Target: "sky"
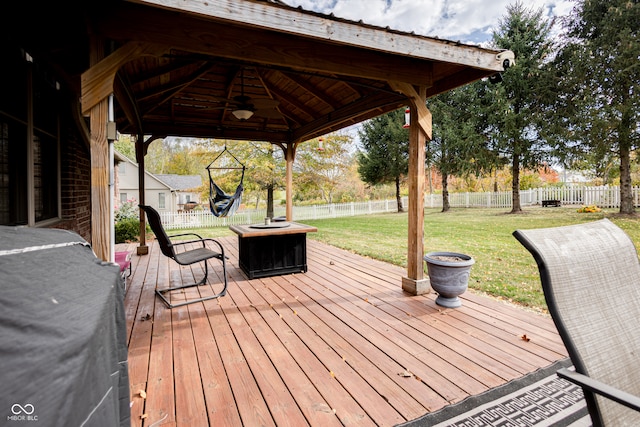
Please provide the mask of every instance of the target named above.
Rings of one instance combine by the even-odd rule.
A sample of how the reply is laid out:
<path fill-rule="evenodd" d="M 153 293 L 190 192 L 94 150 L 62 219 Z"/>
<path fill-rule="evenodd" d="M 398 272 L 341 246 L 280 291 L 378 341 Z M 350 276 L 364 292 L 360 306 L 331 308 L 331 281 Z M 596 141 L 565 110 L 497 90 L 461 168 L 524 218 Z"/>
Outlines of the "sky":
<path fill-rule="evenodd" d="M 517 0 L 280 0 L 288 5 L 325 14 L 333 14 L 337 17 L 355 21 L 361 20 L 367 24 L 433 37 L 475 45 L 485 45 L 492 39 L 492 31 L 497 28 L 506 14 L 508 6 L 514 4 Z M 536 11 L 542 8 L 547 18 L 568 16 L 575 5 L 575 0 L 521 0 L 526 8 Z M 358 131 L 362 124 L 358 124 L 345 130 L 359 143 Z"/>
<path fill-rule="evenodd" d="M 516 0 L 281 0 L 286 4 L 312 11 L 328 14 L 332 13 L 337 17 L 355 21 L 361 20 L 367 24 L 403 31 L 460 42 L 467 44 L 483 44 L 491 40 L 492 30 L 498 27 L 500 21 L 506 14 L 507 6 L 514 4 Z M 546 16 L 563 16 L 569 14 L 574 5 L 572 0 L 524 0 L 524 5 L 533 10 L 543 9 Z"/>

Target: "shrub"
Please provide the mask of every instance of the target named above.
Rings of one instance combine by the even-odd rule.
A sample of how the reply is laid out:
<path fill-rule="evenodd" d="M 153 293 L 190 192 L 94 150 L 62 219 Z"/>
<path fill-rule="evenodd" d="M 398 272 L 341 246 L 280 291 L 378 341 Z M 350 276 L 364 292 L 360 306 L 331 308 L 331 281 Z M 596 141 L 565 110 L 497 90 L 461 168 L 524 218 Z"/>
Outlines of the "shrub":
<path fill-rule="evenodd" d="M 131 199 L 123 202 L 121 206 L 117 208 L 114 214 L 115 224 L 125 219 L 129 219 L 134 218 L 139 219 L 139 210 L 137 201 L 135 199 Z"/>
<path fill-rule="evenodd" d="M 127 218 L 119 221 L 115 223 L 115 243 L 124 243 L 132 241 L 138 241 L 139 235 L 140 222 L 138 218 Z"/>
<path fill-rule="evenodd" d="M 125 243 L 129 241 L 138 241 L 140 224 L 139 217 L 139 210 L 137 201 L 133 199 L 125 201 L 118 207 L 114 213 L 115 227 L 115 243 Z"/>

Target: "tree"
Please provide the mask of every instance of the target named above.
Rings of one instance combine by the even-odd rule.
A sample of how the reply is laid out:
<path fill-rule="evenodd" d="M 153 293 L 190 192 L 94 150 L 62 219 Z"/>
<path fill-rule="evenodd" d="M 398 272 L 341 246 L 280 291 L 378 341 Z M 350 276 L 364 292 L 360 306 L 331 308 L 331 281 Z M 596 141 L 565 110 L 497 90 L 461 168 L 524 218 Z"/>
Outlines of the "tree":
<path fill-rule="evenodd" d="M 351 136 L 340 133 L 334 133 L 318 139 L 304 142 L 298 146 L 294 166 L 296 174 L 296 183 L 302 191 L 318 193 L 326 203 L 333 203 L 334 193 L 347 174 L 352 160 L 350 149 L 352 142 Z M 319 144 L 322 139 L 322 146 Z"/>
<path fill-rule="evenodd" d="M 114 146 L 116 150 L 120 153 L 124 155 L 131 160 L 135 162 L 137 161 L 136 157 L 135 148 L 135 143 L 134 138 L 130 135 L 124 134 L 119 136 L 119 138 L 114 142 Z"/>
<path fill-rule="evenodd" d="M 637 149 L 640 142 L 640 92 L 638 88 L 640 80 L 640 5 L 639 1 L 619 0 L 580 0 L 567 24 L 567 40 L 554 63 L 559 91 L 552 106 L 556 118 L 553 133 L 559 144 L 569 145 L 572 149 L 562 151 L 565 155 L 586 163 L 604 180 L 611 176 L 611 166 L 615 164 L 614 157 L 618 160 L 621 202 L 620 214 L 634 214 L 635 210 L 632 191 L 631 166 L 632 153 Z"/>
<path fill-rule="evenodd" d="M 194 142 L 197 149 L 192 151 L 193 156 L 204 159 L 200 161 L 203 169 L 213 161 L 220 152 L 226 147 L 230 154 L 220 158 L 223 164 L 216 163 L 212 166 L 223 166 L 240 167 L 239 161 L 246 168 L 243 181 L 244 191 L 243 200 L 254 200 L 257 209 L 262 199 L 267 201 L 266 217 L 274 217 L 274 190 L 284 188 L 285 165 L 282 151 L 271 143 L 255 141 L 236 141 L 199 139 Z M 233 192 L 242 177 L 242 171 L 237 169 L 222 169 L 220 170 L 212 170 L 212 177 L 219 186 L 228 192 Z M 263 197 L 266 190 L 266 197 Z"/>
<path fill-rule="evenodd" d="M 486 136 L 492 143 L 495 151 L 511 159 L 512 183 L 512 213 L 521 212 L 520 195 L 520 168 L 535 169 L 549 157 L 548 147 L 542 139 L 540 129 L 540 121 L 542 99 L 539 95 L 549 83 L 549 70 L 542 66 L 549 60 L 554 48 L 550 38 L 550 32 L 553 22 L 543 19 L 543 9 L 534 10 L 528 9 L 519 2 L 509 6 L 506 14 L 493 34 L 492 43 L 498 48 L 514 51 L 516 65 L 507 69 L 503 74 L 503 82 L 496 84 L 486 90 L 486 103 L 492 103 L 492 107 L 487 116 Z"/>
<path fill-rule="evenodd" d="M 404 109 L 400 109 L 372 119 L 365 122 L 358 133 L 362 143 L 362 150 L 357 153 L 358 172 L 362 180 L 372 186 L 389 183 L 395 183 L 398 212 L 403 212 L 403 208 L 400 189 L 401 183 L 405 178 L 408 172 L 408 161 L 409 139 L 407 130 L 403 128 L 404 120 Z"/>
<path fill-rule="evenodd" d="M 428 163 L 435 165 L 441 176 L 443 204 L 442 212 L 450 210 L 448 184 L 448 179 L 450 175 L 466 177 L 474 173 L 478 175 L 484 170 L 489 170 L 496 164 L 497 160 L 496 154 L 487 149 L 486 139 L 482 133 L 483 115 L 479 110 L 480 105 L 477 99 L 477 91 L 480 87 L 475 83 L 440 94 L 428 100 L 427 104 L 433 115 L 433 139 L 428 143 L 427 154 Z"/>
<path fill-rule="evenodd" d="M 249 174 L 250 189 L 255 186 L 260 190 L 257 195 L 266 190 L 267 211 L 266 216 L 272 218 L 274 215 L 274 190 L 285 188 L 285 184 L 286 166 L 283 151 L 271 143 L 261 142 L 248 143 L 250 149 L 246 157 L 247 161 L 247 165 L 250 169 Z M 260 197 L 256 196 L 256 206 Z"/>

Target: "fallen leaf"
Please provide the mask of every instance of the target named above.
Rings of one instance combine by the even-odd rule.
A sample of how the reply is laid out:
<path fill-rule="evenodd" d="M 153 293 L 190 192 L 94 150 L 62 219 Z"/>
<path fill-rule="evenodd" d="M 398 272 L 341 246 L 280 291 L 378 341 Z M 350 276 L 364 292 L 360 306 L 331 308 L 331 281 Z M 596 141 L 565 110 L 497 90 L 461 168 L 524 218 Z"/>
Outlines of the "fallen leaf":
<path fill-rule="evenodd" d="M 521 337 L 522 340 L 528 342 L 530 341 L 530 338 L 526 336 L 528 335 L 524 334 Z"/>
<path fill-rule="evenodd" d="M 411 377 L 414 375 L 408 371 L 405 370 L 404 372 L 397 374 L 403 377 Z"/>
<path fill-rule="evenodd" d="M 141 415 L 140 418 L 142 419 L 146 419 L 148 416 L 149 415 L 145 413 Z"/>
<path fill-rule="evenodd" d="M 146 397 L 146 392 L 143 390 L 139 390 L 138 393 L 141 398 L 145 399 Z"/>

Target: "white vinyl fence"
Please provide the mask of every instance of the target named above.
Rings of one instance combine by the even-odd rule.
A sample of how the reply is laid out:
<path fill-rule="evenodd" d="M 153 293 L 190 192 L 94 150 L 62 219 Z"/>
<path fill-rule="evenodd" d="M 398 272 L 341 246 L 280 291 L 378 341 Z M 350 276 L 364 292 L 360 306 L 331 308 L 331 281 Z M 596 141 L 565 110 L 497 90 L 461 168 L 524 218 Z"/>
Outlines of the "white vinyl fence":
<path fill-rule="evenodd" d="M 541 205 L 543 200 L 558 200 L 564 205 L 588 206 L 593 205 L 603 208 L 617 208 L 620 204 L 620 196 L 619 187 L 600 186 L 596 187 L 573 187 L 542 188 L 520 191 L 521 206 Z M 238 225 L 259 223 L 264 221 L 265 209 L 255 210 L 242 210 L 230 217 L 222 218 L 216 217 L 207 209 L 176 213 L 159 213 L 165 229 L 190 228 L 227 227 L 231 225 Z M 356 202 L 293 207 L 293 217 L 295 221 L 343 217 L 392 212 L 397 212 L 397 204 L 395 200 L 388 200 Z M 511 191 L 506 192 L 462 193 L 450 193 L 449 200 L 451 208 L 511 208 Z M 425 194 L 425 208 L 442 208 L 442 194 Z M 640 206 L 640 187 L 632 187 L 635 206 Z M 274 217 L 285 217 L 285 206 L 275 206 Z M 402 202 L 406 210 L 408 205 L 407 197 L 403 197 Z"/>

